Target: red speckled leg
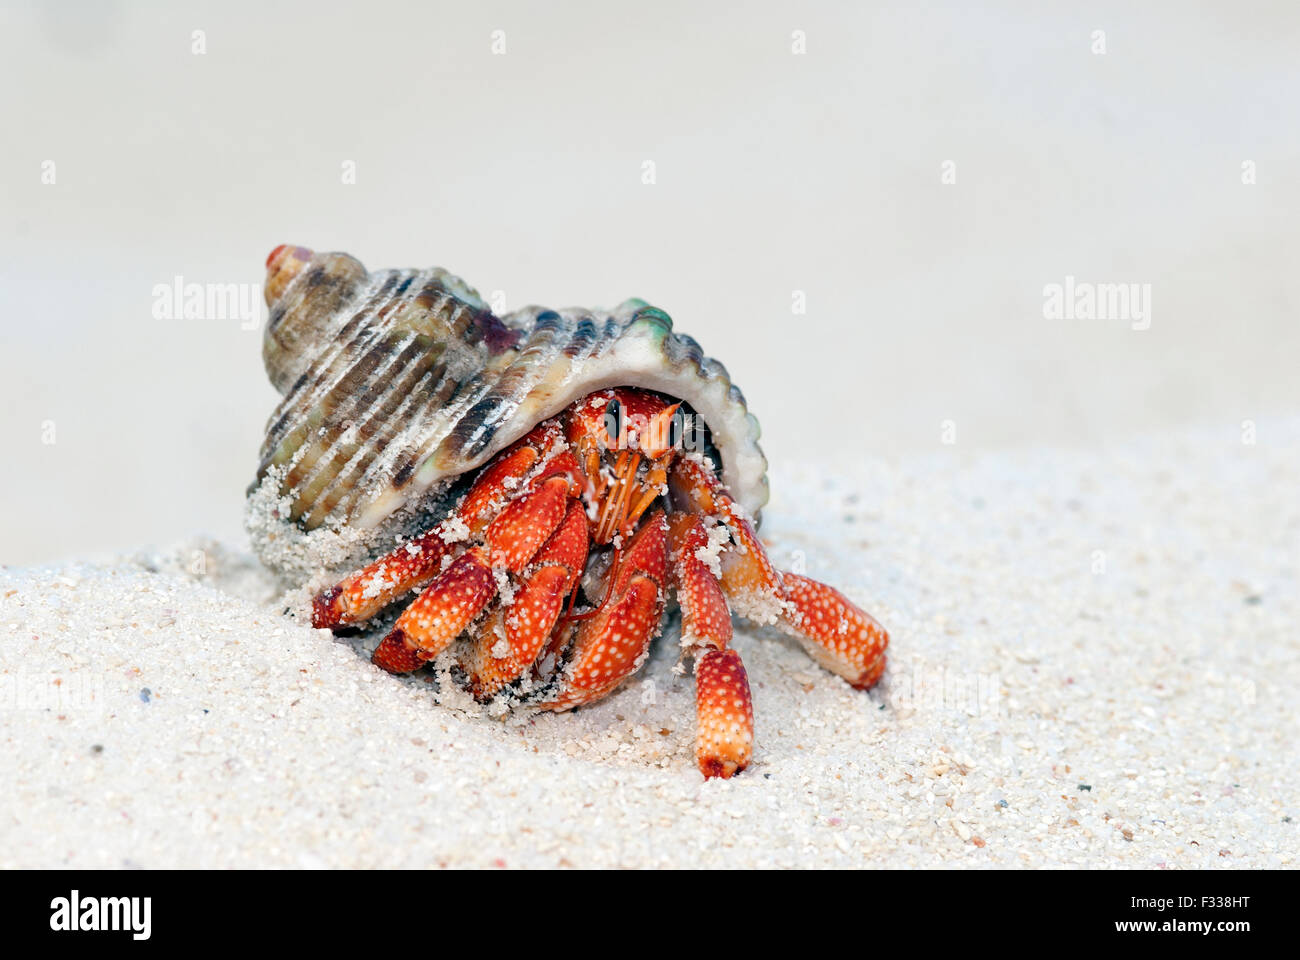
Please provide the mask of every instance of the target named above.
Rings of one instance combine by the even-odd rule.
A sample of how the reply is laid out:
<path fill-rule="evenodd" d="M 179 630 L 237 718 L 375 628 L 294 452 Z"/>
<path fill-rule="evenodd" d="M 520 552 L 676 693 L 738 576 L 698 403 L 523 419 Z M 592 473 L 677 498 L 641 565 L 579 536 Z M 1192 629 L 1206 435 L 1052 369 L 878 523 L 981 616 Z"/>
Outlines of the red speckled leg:
<path fill-rule="evenodd" d="M 526 572 L 523 585 L 509 606 L 498 608 L 483 629 L 474 648 L 472 662 L 465 665 L 471 679 L 471 688 L 477 699 L 486 700 L 517 679 L 531 666 L 550 637 L 572 591 L 585 568 L 589 541 L 588 521 L 580 501 L 572 500 L 562 522 L 536 556 Z"/>
<path fill-rule="evenodd" d="M 746 672 L 738 652 L 726 648 L 732 637 L 731 615 L 709 557 L 717 553 L 721 545 L 711 544 L 704 522 L 698 515 L 679 513 L 669 519 L 671 574 L 682 613 L 682 648 L 695 656 L 697 725 L 696 760 L 704 777 L 728 778 L 747 767 L 752 755 L 753 735 L 752 702 Z"/>
<path fill-rule="evenodd" d="M 537 465 L 538 451 L 531 446 L 519 446 L 495 459 L 478 477 L 456 513 L 414 540 L 409 541 L 316 596 L 312 603 L 312 626 L 334 628 L 367 620 L 398 597 L 432 581 L 454 543 L 479 533 L 510 493 L 505 484 L 509 482 L 516 486 Z"/>
<path fill-rule="evenodd" d="M 696 663 L 697 721 L 696 760 L 705 777 L 729 778 L 746 767 L 752 755 L 753 727 L 752 701 L 746 672 L 740 657 L 734 649 L 709 650 L 699 657 Z"/>
<path fill-rule="evenodd" d="M 397 597 L 426 583 L 435 575 L 449 548 L 446 538 L 453 528 L 445 521 L 416 539 L 411 540 L 330 588 L 316 595 L 312 604 L 312 626 L 319 628 L 336 628 L 365 621 Z"/>
<path fill-rule="evenodd" d="M 441 653 L 480 614 L 499 589 L 494 568 L 517 573 L 529 562 L 564 517 L 570 480 L 563 476 L 550 476 L 530 493 L 512 503 L 488 525 L 484 545 L 467 550 L 442 572 L 403 613 L 372 656 L 372 662 L 391 672 L 407 672 Z"/>
<path fill-rule="evenodd" d="M 578 630 L 573 656 L 565 670 L 565 682 L 554 700 L 542 705 L 544 709 L 564 710 L 600 699 L 612 691 L 639 667 L 662 617 L 664 588 L 667 576 L 667 549 L 666 524 L 663 511 L 657 511 L 646 519 L 622 553 L 610 599 L 598 613 L 583 622 Z"/>
<path fill-rule="evenodd" d="M 496 593 L 498 588 L 484 549 L 477 547 L 465 552 L 437 577 L 403 613 L 372 655 L 372 662 L 392 673 L 409 672 L 440 653 L 477 617 Z"/>
<path fill-rule="evenodd" d="M 771 623 L 780 609 L 780 578 L 770 562 L 747 515 L 727 494 L 714 474 L 701 461 L 679 458 L 673 465 L 669 481 L 674 501 L 683 509 L 720 520 L 727 525 L 733 543 L 721 557 L 721 585 L 733 612 L 760 623 Z"/>
<path fill-rule="evenodd" d="M 868 689 L 875 684 L 883 672 L 886 661 L 885 651 L 890 637 L 881 624 L 850 601 L 839 591 L 825 584 L 797 574 L 782 573 L 782 594 L 788 605 L 781 618 L 783 628 L 799 639 L 810 656 L 825 668 L 844 678 L 857 689 Z"/>
<path fill-rule="evenodd" d="M 832 587 L 800 575 L 775 571 L 749 520 L 727 494 L 715 476 L 700 461 L 678 460 L 669 479 L 674 498 L 698 513 L 717 517 L 727 524 L 733 542 L 722 558 L 722 589 L 733 611 L 758 623 L 775 623 L 800 640 L 810 657 L 857 688 L 869 689 L 883 674 L 888 635 L 883 626 Z"/>
<path fill-rule="evenodd" d="M 455 514 L 419 537 L 404 544 L 316 596 L 313 602 L 312 623 L 317 628 L 333 628 L 365 621 L 398 597 L 426 584 L 440 571 L 443 559 L 454 547 L 455 543 L 480 535 L 488 522 L 516 492 L 522 490 L 522 481 L 536 466 L 548 444 L 558 435 L 558 427 L 551 427 L 549 433 L 539 429 L 502 454 L 481 472 Z"/>

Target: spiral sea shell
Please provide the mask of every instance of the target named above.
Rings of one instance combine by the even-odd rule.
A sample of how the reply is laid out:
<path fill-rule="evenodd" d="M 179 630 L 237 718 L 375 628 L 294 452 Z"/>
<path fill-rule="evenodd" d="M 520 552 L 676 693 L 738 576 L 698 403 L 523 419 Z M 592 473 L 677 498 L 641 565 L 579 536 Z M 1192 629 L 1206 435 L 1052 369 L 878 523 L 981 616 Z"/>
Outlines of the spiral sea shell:
<path fill-rule="evenodd" d="M 757 443 L 760 428 L 721 363 L 704 355 L 693 338 L 673 331 L 669 315 L 637 299 L 609 311 L 528 307 L 497 318 L 472 287 L 443 269 L 367 271 L 357 259 L 342 253 L 315 253 L 302 247 L 280 246 L 268 258 L 265 294 L 269 309 L 263 352 L 267 375 L 283 397 L 269 421 L 255 481 L 250 490 L 247 522 L 256 550 L 267 564 L 288 574 L 349 565 L 445 512 L 457 478 L 469 474 L 540 422 L 586 394 L 615 385 L 642 387 L 679 397 L 707 424 L 709 440 L 733 497 L 755 517 L 767 499 L 766 461 Z"/>

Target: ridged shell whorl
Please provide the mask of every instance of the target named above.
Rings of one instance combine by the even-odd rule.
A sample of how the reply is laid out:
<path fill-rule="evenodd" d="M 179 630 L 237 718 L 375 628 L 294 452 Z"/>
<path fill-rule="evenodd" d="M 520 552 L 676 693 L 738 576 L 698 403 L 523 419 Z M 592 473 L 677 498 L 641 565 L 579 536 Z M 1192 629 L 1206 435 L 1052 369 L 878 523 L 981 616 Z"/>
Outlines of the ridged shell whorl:
<path fill-rule="evenodd" d="M 611 311 L 528 307 L 498 319 L 470 286 L 442 269 L 368 271 L 352 256 L 285 245 L 275 249 L 267 260 L 266 299 L 270 310 L 262 349 L 267 374 L 282 398 L 268 425 L 256 481 L 250 493 L 249 527 L 265 561 L 284 567 L 285 558 L 267 545 L 278 537 L 266 529 L 268 516 L 283 528 L 380 531 L 400 514 L 426 513 L 448 480 L 475 469 L 537 424 L 588 393 L 618 384 L 656 390 L 686 401 L 707 425 L 722 462 L 723 479 L 738 502 L 756 516 L 767 499 L 766 462 L 757 444 L 759 428 L 721 363 L 705 356 L 692 338 L 674 332 L 668 314 L 634 299 Z"/>

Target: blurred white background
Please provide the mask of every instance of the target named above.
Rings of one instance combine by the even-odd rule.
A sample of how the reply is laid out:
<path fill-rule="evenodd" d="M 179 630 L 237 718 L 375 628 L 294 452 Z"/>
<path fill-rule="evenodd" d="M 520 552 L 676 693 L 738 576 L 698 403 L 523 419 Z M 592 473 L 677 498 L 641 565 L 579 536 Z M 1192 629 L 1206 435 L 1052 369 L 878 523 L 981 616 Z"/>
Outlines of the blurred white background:
<path fill-rule="evenodd" d="M 1244 420 L 1299 410 L 1300 7 L 1291 2 L 1030 4 L 656 3 L 41 3 L 8 0 L 0 9 L 0 380 L 3 384 L 0 563 L 26 563 L 180 538 L 199 531 L 240 539 L 242 500 L 274 395 L 260 368 L 260 335 L 231 320 L 154 320 L 155 284 L 261 282 L 263 258 L 281 241 L 352 252 L 371 267 L 443 265 L 509 303 L 612 305 L 633 294 L 661 306 L 731 370 L 762 422 L 771 460 L 939 451 L 942 420 L 956 422 L 958 454 L 1014 445 L 1094 445 L 1187 421 L 1222 422 L 1227 456 Z M 1042 288 L 1066 279 L 1152 285 L 1151 329 L 1136 332 L 1126 320 L 1045 320 Z M 792 314 L 794 290 L 806 295 L 806 314 Z"/>

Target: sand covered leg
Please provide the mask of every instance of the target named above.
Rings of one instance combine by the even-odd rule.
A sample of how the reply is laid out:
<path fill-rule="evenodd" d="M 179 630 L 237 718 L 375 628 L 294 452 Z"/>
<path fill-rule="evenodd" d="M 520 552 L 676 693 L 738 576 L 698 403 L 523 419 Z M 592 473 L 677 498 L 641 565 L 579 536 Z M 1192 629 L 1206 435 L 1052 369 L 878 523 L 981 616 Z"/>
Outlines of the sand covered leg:
<path fill-rule="evenodd" d="M 548 421 L 500 455 L 482 471 L 454 514 L 417 538 L 402 545 L 315 597 L 312 606 L 312 625 L 319 628 L 333 628 L 365 621 L 398 597 L 427 584 L 441 569 L 443 560 L 459 542 L 481 535 L 485 526 L 513 497 L 524 490 L 523 481 L 543 458 L 545 452 L 559 436 L 559 428 Z"/>
<path fill-rule="evenodd" d="M 732 543 L 722 554 L 720 583 L 731 610 L 759 624 L 776 624 L 799 640 L 810 657 L 858 689 L 869 689 L 883 674 L 888 635 L 882 625 L 834 588 L 798 574 L 779 572 L 773 567 L 747 516 L 730 498 L 710 469 L 700 460 L 679 459 L 669 479 L 675 501 L 702 515 L 716 517 L 727 525 Z"/>
<path fill-rule="evenodd" d="M 476 547 L 465 552 L 437 577 L 403 613 L 372 655 L 372 663 L 392 673 L 410 672 L 440 653 L 478 616 L 497 592 L 498 587 L 484 548 Z"/>
<path fill-rule="evenodd" d="M 801 641 L 807 653 L 822 666 L 845 679 L 857 689 L 864 690 L 874 685 L 884 671 L 886 660 L 885 651 L 889 641 L 888 633 L 879 622 L 856 606 L 837 590 L 823 583 L 792 573 L 781 573 L 782 595 L 787 605 L 780 616 L 781 626 Z"/>
<path fill-rule="evenodd" d="M 781 609 L 780 576 L 771 564 L 749 518 L 741 507 L 732 500 L 705 461 L 680 457 L 674 464 L 668 481 L 675 505 L 680 509 L 725 523 L 732 544 L 721 555 L 720 576 L 722 590 L 728 601 L 731 611 L 760 623 L 772 623 Z"/>
<path fill-rule="evenodd" d="M 553 700 L 541 705 L 544 709 L 564 710 L 603 698 L 641 665 L 662 616 L 667 572 L 666 520 L 662 511 L 655 511 L 646 520 L 622 552 L 608 602 L 592 617 L 582 622 L 574 642 L 574 652 L 565 670 L 564 683 Z"/>
<path fill-rule="evenodd" d="M 478 699 L 486 700 L 517 679 L 532 665 L 549 638 L 576 584 L 585 569 L 589 541 L 588 522 L 581 502 L 572 500 L 564 519 L 527 568 L 522 585 L 508 606 L 504 604 L 495 611 L 481 631 L 465 669 L 470 676 L 471 690 Z"/>
<path fill-rule="evenodd" d="M 703 776 L 728 778 L 746 767 L 752 755 L 753 733 L 752 701 L 745 669 L 738 653 L 727 648 L 732 636 L 731 618 L 716 571 L 721 542 L 711 539 L 701 516 L 677 512 L 669 520 L 671 574 L 682 613 L 682 649 L 695 657 L 697 725 L 696 759 Z"/>
<path fill-rule="evenodd" d="M 316 595 L 312 603 L 312 626 L 319 628 L 336 628 L 365 621 L 399 596 L 426 584 L 439 570 L 443 557 L 449 553 L 448 538 L 453 536 L 454 527 L 450 521 L 444 521 L 419 537 L 409 541 L 333 586 Z"/>
<path fill-rule="evenodd" d="M 516 572 L 524 568 L 564 518 L 570 481 L 564 476 L 550 476 L 534 490 L 512 503 L 488 525 L 484 545 L 467 549 L 443 571 L 399 617 L 392 630 L 374 651 L 372 662 L 391 672 L 409 672 L 440 653 L 481 614 L 499 589 L 496 570 Z"/>

